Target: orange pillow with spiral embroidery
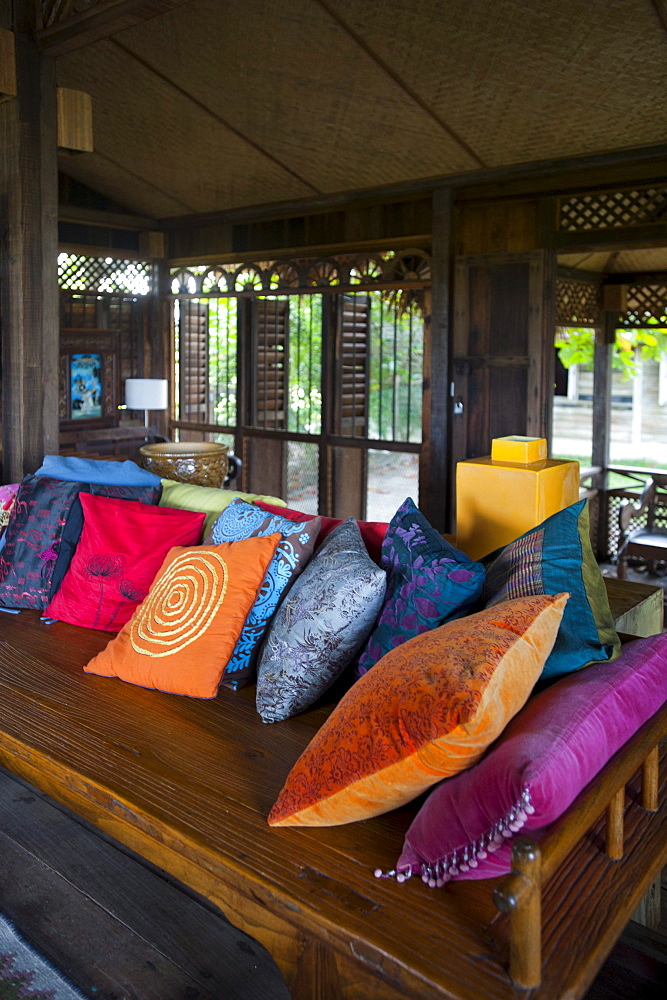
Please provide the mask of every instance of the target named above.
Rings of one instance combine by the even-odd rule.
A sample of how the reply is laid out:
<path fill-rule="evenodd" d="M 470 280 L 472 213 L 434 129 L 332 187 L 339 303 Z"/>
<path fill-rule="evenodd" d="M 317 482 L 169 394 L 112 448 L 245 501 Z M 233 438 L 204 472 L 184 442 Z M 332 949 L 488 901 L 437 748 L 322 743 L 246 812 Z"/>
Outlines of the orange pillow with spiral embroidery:
<path fill-rule="evenodd" d="M 267 820 L 271 826 L 332 826 L 372 817 L 405 804 L 432 785 L 473 765 L 527 700 L 553 646 L 569 594 L 542 595 L 512 600 L 415 636 L 389 652 L 346 693 L 294 766 Z"/>
<path fill-rule="evenodd" d="M 198 698 L 215 698 L 228 661 L 261 585 L 268 565 L 282 536 L 276 533 L 268 536 L 214 545 L 171 548 L 145 599 L 118 635 L 84 667 L 84 672 L 117 678 L 145 687 Z"/>

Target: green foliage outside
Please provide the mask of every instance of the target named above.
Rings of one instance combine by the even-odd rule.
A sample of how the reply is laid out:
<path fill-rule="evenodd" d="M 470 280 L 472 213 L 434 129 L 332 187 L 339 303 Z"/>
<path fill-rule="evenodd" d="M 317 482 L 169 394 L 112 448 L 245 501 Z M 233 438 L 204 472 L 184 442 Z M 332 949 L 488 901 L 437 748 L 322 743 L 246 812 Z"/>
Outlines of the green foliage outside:
<path fill-rule="evenodd" d="M 401 311 L 399 304 L 393 306 L 382 300 L 381 292 L 371 294 L 371 352 L 369 410 L 369 437 L 399 441 L 420 442 L 422 435 L 421 421 L 422 407 L 423 354 L 423 321 L 421 313 L 415 303 Z"/>
<path fill-rule="evenodd" d="M 423 318 L 415 305 L 398 315 L 395 307 L 383 300 L 381 292 L 371 293 L 369 394 L 368 403 L 368 436 L 372 438 L 419 442 L 421 438 L 423 335 Z M 319 434 L 322 427 L 323 304 L 323 295 L 291 295 L 288 300 L 288 381 L 289 403 L 286 429 L 296 433 Z M 237 299 L 225 298 L 209 300 L 209 391 L 213 402 L 214 422 L 233 427 L 237 420 Z"/>
<path fill-rule="evenodd" d="M 657 321 L 650 319 L 646 322 L 651 325 L 656 324 L 656 328 L 617 330 L 612 360 L 613 369 L 623 372 L 624 379 L 628 380 L 637 374 L 636 362 L 640 354 L 643 359 L 659 360 L 663 356 L 667 356 L 667 329 L 657 327 Z M 595 332 L 592 328 L 564 328 L 555 341 L 561 363 L 567 368 L 575 364 L 592 367 L 594 358 Z"/>

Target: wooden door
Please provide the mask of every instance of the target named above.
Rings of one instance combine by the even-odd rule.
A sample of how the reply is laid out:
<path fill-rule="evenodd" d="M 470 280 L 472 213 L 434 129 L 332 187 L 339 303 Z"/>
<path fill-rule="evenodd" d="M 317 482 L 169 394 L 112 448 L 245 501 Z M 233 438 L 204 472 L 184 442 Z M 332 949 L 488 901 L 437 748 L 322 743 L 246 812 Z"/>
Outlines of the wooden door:
<path fill-rule="evenodd" d="M 458 258 L 455 269 L 453 371 L 451 390 L 452 418 L 452 465 L 449 479 L 453 505 L 456 463 L 461 460 L 490 454 L 492 438 L 513 434 L 549 437 L 554 376 L 553 363 L 555 262 L 547 250 L 526 253 L 477 255 Z"/>

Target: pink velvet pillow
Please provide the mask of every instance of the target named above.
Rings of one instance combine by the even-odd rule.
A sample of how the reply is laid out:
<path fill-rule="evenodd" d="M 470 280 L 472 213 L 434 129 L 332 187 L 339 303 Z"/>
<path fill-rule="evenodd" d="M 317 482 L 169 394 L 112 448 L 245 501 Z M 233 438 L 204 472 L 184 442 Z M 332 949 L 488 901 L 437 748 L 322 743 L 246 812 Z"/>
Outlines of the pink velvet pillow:
<path fill-rule="evenodd" d="M 538 830 L 555 821 L 625 742 L 667 701 L 667 633 L 626 644 L 616 661 L 596 664 L 563 678 L 530 700 L 478 764 L 459 775 L 445 780 L 433 790 L 409 828 L 396 870 L 399 881 L 416 874 L 433 887 L 454 879 L 479 879 L 505 874 L 511 870 L 511 844 L 513 835 Z"/>
<path fill-rule="evenodd" d="M 68 570 L 59 589 L 46 608 L 47 616 L 85 627 L 118 632 L 131 617 L 138 605 L 146 596 L 153 580 L 168 552 L 174 546 L 196 545 L 200 540 L 206 514 L 144 504 L 136 501 L 109 498 L 80 493 L 84 517 L 83 531 Z"/>
<path fill-rule="evenodd" d="M 370 556 L 376 564 L 380 565 L 380 559 L 382 544 L 389 526 L 389 522 L 357 521 L 363 541 Z M 298 522 L 304 522 L 312 519 L 314 515 L 301 512 L 290 508 L 274 506 L 263 501 L 256 501 L 256 506 L 271 513 L 279 515 Z M 316 550 L 334 528 L 342 523 L 342 519 L 321 516 L 321 527 L 316 543 Z"/>

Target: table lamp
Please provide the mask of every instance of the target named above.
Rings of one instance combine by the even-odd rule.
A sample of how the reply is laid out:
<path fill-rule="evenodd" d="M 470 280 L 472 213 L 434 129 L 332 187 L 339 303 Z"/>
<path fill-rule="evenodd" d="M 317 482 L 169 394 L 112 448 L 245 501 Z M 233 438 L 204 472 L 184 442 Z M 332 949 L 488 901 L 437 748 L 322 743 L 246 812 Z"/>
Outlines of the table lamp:
<path fill-rule="evenodd" d="M 137 410 L 144 410 L 145 427 L 149 427 L 149 411 L 164 410 L 168 408 L 168 383 L 167 379 L 135 378 L 125 380 L 125 402 L 128 409 Z"/>

